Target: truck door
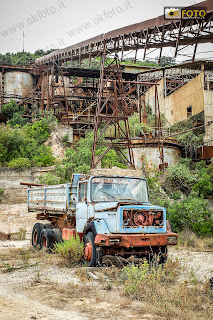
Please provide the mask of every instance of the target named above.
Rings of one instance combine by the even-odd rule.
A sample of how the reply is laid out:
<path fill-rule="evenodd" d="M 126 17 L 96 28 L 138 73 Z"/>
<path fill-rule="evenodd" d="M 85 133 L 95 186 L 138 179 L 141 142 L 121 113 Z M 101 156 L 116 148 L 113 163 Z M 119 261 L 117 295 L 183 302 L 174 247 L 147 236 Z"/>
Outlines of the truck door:
<path fill-rule="evenodd" d="M 81 182 L 79 183 L 78 194 L 78 200 L 76 204 L 76 226 L 77 232 L 82 233 L 83 233 L 84 227 L 87 221 L 87 212 L 88 208 L 87 201 L 87 181 L 85 182 Z"/>

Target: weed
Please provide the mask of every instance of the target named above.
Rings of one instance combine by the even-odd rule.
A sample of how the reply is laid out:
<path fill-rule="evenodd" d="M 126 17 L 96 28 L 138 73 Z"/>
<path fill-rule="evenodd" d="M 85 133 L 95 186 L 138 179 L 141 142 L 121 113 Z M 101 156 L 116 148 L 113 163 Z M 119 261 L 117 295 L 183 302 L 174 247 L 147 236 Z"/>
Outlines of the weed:
<path fill-rule="evenodd" d="M 198 280 L 194 271 L 193 267 L 191 267 L 189 278 L 191 283 L 193 284 L 197 284 L 198 282 Z"/>
<path fill-rule="evenodd" d="M 38 266 L 38 262 L 36 262 L 36 267 L 34 277 L 33 283 L 36 284 L 40 283 L 41 280 L 40 275 L 40 270 Z"/>
<path fill-rule="evenodd" d="M 14 266 L 12 265 L 8 262 L 4 262 L 3 264 L 4 272 L 10 272 L 14 270 Z"/>
<path fill-rule="evenodd" d="M 5 190 L 2 188 L 0 188 L 0 201 L 1 203 L 1 198 L 3 195 Z"/>
<path fill-rule="evenodd" d="M 22 228 L 19 228 L 19 240 L 25 240 L 26 236 L 26 229 Z"/>
<path fill-rule="evenodd" d="M 24 265 L 28 265 L 29 260 L 30 256 L 30 250 L 25 251 L 21 249 L 20 248 L 20 253 L 21 259 Z"/>
<path fill-rule="evenodd" d="M 61 256 L 67 260 L 70 265 L 74 265 L 80 263 L 80 262 L 82 259 L 83 254 L 84 246 L 83 242 L 80 241 L 80 238 L 77 234 L 76 237 L 72 237 L 70 240 L 66 240 L 55 244 L 55 250 L 54 248 L 55 253 Z"/>
<path fill-rule="evenodd" d="M 193 270 L 191 272 L 189 281 L 176 281 L 179 270 L 179 265 L 178 261 L 173 262 L 169 260 L 162 269 L 162 267 L 154 268 L 150 268 L 147 262 L 142 265 L 137 266 L 131 265 L 123 268 L 120 277 L 120 281 L 123 285 L 123 293 L 130 298 L 143 301 L 151 310 L 155 305 L 155 310 L 158 310 L 158 316 L 162 316 L 168 319 L 194 320 L 203 319 L 208 319 L 212 318 L 213 311 L 212 298 L 209 282 L 203 285 L 198 283 L 197 279 Z"/>

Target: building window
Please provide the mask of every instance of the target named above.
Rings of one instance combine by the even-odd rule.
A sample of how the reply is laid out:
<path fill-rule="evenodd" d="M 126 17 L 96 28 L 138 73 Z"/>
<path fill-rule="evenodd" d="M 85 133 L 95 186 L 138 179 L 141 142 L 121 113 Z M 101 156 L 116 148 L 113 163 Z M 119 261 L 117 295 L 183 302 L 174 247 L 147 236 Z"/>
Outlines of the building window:
<path fill-rule="evenodd" d="M 191 117 L 192 115 L 192 106 L 191 105 L 187 107 L 187 118 Z"/>

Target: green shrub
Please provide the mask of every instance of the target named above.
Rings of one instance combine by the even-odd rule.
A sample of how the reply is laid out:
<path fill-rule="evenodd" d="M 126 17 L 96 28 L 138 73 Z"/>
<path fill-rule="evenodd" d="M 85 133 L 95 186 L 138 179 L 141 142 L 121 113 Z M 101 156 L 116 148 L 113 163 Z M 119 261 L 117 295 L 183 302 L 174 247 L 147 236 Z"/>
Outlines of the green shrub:
<path fill-rule="evenodd" d="M 45 167 L 50 166 L 54 164 L 55 159 L 52 154 L 51 148 L 44 145 L 40 145 L 42 146 L 38 147 L 38 150 L 40 150 L 40 153 L 37 152 L 37 156 L 36 154 L 32 159 L 33 164 L 36 166 L 40 167 L 44 166 Z"/>
<path fill-rule="evenodd" d="M 62 183 L 60 181 L 60 177 L 59 177 L 56 175 L 50 172 L 49 172 L 47 173 L 46 174 L 39 177 L 39 181 L 41 184 L 50 185 L 54 185 Z"/>
<path fill-rule="evenodd" d="M 164 206 L 167 210 L 167 219 L 170 220 L 174 231 L 176 232 L 180 232 L 187 228 L 197 234 L 195 235 L 202 236 L 208 236 L 213 234 L 213 221 L 210 210 L 208 208 L 208 200 L 197 197 L 192 193 L 189 197 L 182 200 L 177 200 L 173 202 L 165 201 L 157 199 L 155 203 L 157 205 Z"/>
<path fill-rule="evenodd" d="M 54 248 L 55 253 L 64 258 L 68 261 L 71 265 L 80 263 L 81 260 L 84 253 L 84 243 L 80 241 L 80 238 L 77 234 L 76 237 L 72 237 L 70 240 L 66 240 L 55 244 L 55 250 Z"/>
<path fill-rule="evenodd" d="M 66 133 L 63 137 L 63 142 L 66 143 L 69 141 L 69 135 L 67 134 Z"/>
<path fill-rule="evenodd" d="M 17 112 L 13 114 L 13 116 L 8 122 L 12 127 L 16 127 L 18 124 L 18 126 L 22 126 L 26 125 L 27 121 L 27 120 L 22 117 L 23 113 L 24 112 Z"/>
<path fill-rule="evenodd" d="M 138 266 L 132 265 L 125 266 L 122 270 L 120 278 L 124 285 L 124 294 L 131 297 L 135 299 L 141 300 L 147 296 L 155 295 L 156 291 L 156 287 L 158 287 L 164 282 L 174 280 L 175 276 L 175 272 L 171 272 L 171 267 L 163 269 L 161 265 L 157 268 L 153 267 L 150 267 L 147 261 L 144 261 L 144 263 Z"/>
<path fill-rule="evenodd" d="M 193 186 L 197 179 L 196 178 L 195 174 L 190 170 L 189 166 L 191 161 L 188 159 L 182 159 L 180 162 L 173 166 L 169 167 L 167 171 L 166 170 L 165 178 L 164 182 L 162 184 L 166 192 L 171 193 L 171 191 L 173 192 L 180 191 L 188 195 L 191 191 Z"/>
<path fill-rule="evenodd" d="M 15 113 L 20 111 L 20 107 L 18 106 L 14 100 L 10 100 L 10 102 L 9 103 L 2 106 L 2 108 L 1 112 L 6 116 L 8 120 L 12 118 Z"/>
<path fill-rule="evenodd" d="M 4 193 L 4 189 L 2 188 L 0 188 L 0 203 L 1 201 L 1 197 L 2 197 Z"/>
<path fill-rule="evenodd" d="M 46 166 L 53 165 L 55 159 L 52 155 L 51 148 L 42 143 L 49 137 L 51 124 L 50 123 L 50 118 L 48 117 L 47 119 L 43 119 L 33 124 L 28 124 L 21 127 L 16 125 L 14 129 L 9 125 L 2 125 L 0 128 L 0 165 L 7 166 L 12 160 L 20 158 L 28 158 L 32 166 Z"/>
<path fill-rule="evenodd" d="M 16 158 L 18 159 L 11 160 L 8 165 L 8 167 L 17 169 L 26 168 L 27 168 L 31 167 L 31 164 L 29 159 L 27 158 Z"/>

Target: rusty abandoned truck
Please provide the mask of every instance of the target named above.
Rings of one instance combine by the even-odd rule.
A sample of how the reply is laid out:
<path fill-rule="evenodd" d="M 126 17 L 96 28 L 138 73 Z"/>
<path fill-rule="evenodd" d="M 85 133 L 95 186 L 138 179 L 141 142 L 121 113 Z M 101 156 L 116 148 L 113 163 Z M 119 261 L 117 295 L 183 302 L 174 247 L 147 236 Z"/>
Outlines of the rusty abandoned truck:
<path fill-rule="evenodd" d="M 37 213 L 37 220 L 48 220 L 49 224 L 36 223 L 33 228 L 32 235 L 32 245 L 47 248 L 51 248 L 55 242 L 66 240 L 78 234 L 85 244 L 84 251 L 84 257 L 88 262 L 89 266 L 96 266 L 101 264 L 103 255 L 119 255 L 125 258 L 132 256 L 142 258 L 146 257 L 150 261 L 153 257 L 157 258 L 159 263 L 163 263 L 167 256 L 167 245 L 177 245 L 177 234 L 172 232 L 170 224 L 166 219 L 166 212 L 165 208 L 151 205 L 149 201 L 149 194 L 147 180 L 143 178 L 138 178 L 127 176 L 89 176 L 81 174 L 73 174 L 71 183 L 58 185 L 40 186 L 32 187 L 28 189 L 28 210 Z"/>

